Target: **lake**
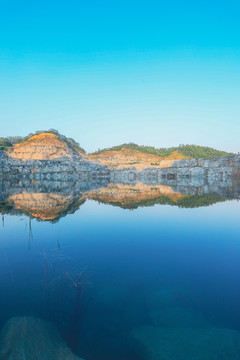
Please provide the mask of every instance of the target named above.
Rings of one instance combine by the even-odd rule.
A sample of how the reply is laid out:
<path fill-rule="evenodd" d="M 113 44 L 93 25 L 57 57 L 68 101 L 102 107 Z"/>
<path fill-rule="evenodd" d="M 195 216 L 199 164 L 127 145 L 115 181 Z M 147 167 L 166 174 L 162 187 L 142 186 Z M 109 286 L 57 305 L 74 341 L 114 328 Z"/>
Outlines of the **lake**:
<path fill-rule="evenodd" d="M 239 184 L 182 184 L 104 184 L 103 180 L 94 184 L 40 183 L 25 184 L 19 181 L 12 182 L 2 181 L 0 194 L 2 221 L 0 229 L 0 328 L 13 316 L 33 316 L 52 322 L 74 353 L 86 360 L 204 359 L 240 359 L 240 219 Z"/>

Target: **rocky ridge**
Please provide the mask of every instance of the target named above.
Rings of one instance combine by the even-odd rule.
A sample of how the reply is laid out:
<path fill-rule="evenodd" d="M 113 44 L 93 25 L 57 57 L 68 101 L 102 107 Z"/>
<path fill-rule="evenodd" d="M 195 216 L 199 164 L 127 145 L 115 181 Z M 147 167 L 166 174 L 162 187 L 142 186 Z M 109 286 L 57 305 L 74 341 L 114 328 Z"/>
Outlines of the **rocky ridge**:
<path fill-rule="evenodd" d="M 163 183 L 166 179 L 171 180 L 205 178 L 220 181 L 227 181 L 228 178 L 240 178 L 240 155 L 236 155 L 207 159 L 183 159 L 183 155 L 176 153 L 172 154 L 168 159 L 155 159 L 156 155 L 146 154 L 128 149 L 124 149 L 106 154 L 96 155 L 88 155 L 81 153 L 69 143 L 65 141 L 59 136 L 55 134 L 46 132 L 31 136 L 29 139 L 22 143 L 16 144 L 12 149 L 7 152 L 0 151 L 0 177 L 27 178 L 39 180 L 45 180 L 78 181 L 83 175 L 86 179 L 90 177 L 103 177 L 107 178 L 112 182 L 117 182 L 118 179 L 127 179 L 145 182 L 148 177 L 155 179 L 159 183 Z M 112 166 L 112 161 L 117 161 L 117 167 Z M 133 161 L 136 157 L 137 153 L 139 157 L 138 161 Z"/>

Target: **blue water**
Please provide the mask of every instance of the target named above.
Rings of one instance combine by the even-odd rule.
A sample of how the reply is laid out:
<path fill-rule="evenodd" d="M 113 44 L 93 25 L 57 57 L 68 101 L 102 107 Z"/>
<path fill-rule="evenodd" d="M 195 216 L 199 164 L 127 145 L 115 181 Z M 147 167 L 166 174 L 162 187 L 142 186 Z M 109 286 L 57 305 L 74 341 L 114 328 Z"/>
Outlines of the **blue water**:
<path fill-rule="evenodd" d="M 66 341 L 75 353 L 87 360 L 130 359 L 140 360 L 148 358 L 140 341 L 133 341 L 130 334 L 133 329 L 147 325 L 154 326 L 154 310 L 173 306 L 197 312 L 212 327 L 227 328 L 240 330 L 240 201 L 231 200 L 205 207 L 190 209 L 186 209 L 165 205 L 158 205 L 129 210 L 98 203 L 89 199 L 73 214 L 69 214 L 55 223 L 30 219 L 25 215 L 4 215 L 4 223 L 0 229 L 0 327 L 14 315 L 32 315 L 53 321 Z M 188 326 L 196 327 L 194 316 Z M 79 280 L 78 293 L 73 285 Z"/>

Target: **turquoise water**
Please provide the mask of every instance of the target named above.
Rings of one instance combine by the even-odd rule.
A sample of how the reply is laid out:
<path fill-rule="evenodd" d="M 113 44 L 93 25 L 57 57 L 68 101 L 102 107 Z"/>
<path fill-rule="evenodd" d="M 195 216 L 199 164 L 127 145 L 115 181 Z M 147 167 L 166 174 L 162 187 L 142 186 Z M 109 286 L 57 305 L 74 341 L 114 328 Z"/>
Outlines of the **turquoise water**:
<path fill-rule="evenodd" d="M 23 214 L 4 214 L 0 231 L 0 327 L 10 318 L 17 315 L 30 315 L 49 320 L 55 324 L 63 337 L 75 353 L 87 360 L 117 360 L 163 359 L 158 355 L 154 358 L 149 345 L 144 341 L 144 329 L 176 329 L 180 328 L 195 329 L 231 329 L 240 331 L 240 203 L 236 200 L 228 200 L 211 205 L 198 208 L 180 208 L 176 206 L 156 205 L 129 210 L 88 200 L 72 214 L 67 214 L 56 222 L 42 221 Z M 187 360 L 189 355 L 182 356 Z"/>

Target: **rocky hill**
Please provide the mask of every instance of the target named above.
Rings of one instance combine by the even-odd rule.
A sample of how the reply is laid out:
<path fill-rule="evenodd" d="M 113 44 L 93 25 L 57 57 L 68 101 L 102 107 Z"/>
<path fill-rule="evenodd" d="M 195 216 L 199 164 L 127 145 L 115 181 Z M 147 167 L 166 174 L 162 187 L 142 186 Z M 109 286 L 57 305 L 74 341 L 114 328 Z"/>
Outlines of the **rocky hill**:
<path fill-rule="evenodd" d="M 21 143 L 14 145 L 8 152 L 8 154 L 11 158 L 25 160 L 48 160 L 57 159 L 63 157 L 74 157 L 82 158 L 82 155 L 65 141 L 55 134 L 46 132 L 34 135 L 27 140 Z"/>
<path fill-rule="evenodd" d="M 124 146 L 121 150 L 107 150 L 98 154 L 93 154 L 89 155 L 89 159 L 97 161 L 102 164 L 110 167 L 114 169 L 125 168 L 125 169 L 134 167 L 138 170 L 142 170 L 150 167 L 163 168 L 171 167 L 174 162 L 183 159 L 188 159 L 189 157 L 183 155 L 177 151 L 172 152 L 169 156 L 161 157 L 159 155 L 140 151 L 137 149 L 132 149 Z"/>
<path fill-rule="evenodd" d="M 230 155 L 226 156 L 227 153 L 204 147 L 192 146 L 180 146 L 181 153 L 178 149 L 173 148 L 165 149 L 157 149 L 150 147 L 139 146 L 135 144 L 126 144 L 122 147 L 116 147 L 93 154 L 87 155 L 81 147 L 73 139 L 67 138 L 55 131 L 39 132 L 33 135 L 32 134 L 23 139 L 18 137 L 11 139 L 7 138 L 10 144 L 5 151 L 0 151 L 0 177 L 9 176 L 17 177 L 21 176 L 33 179 L 58 180 L 65 181 L 82 179 L 86 176 L 90 177 L 95 176 L 116 178 L 124 176 L 127 170 L 126 177 L 130 175 L 141 180 L 150 176 L 154 176 L 163 182 L 167 179 L 177 180 L 180 178 L 203 178 L 208 177 L 217 180 L 224 180 L 230 177 L 240 177 L 240 155 Z M 208 158 L 210 155 L 217 153 L 217 157 Z M 199 154 L 203 154 L 205 158 L 198 158 Z M 196 158 L 192 158 L 192 154 L 196 154 Z"/>

